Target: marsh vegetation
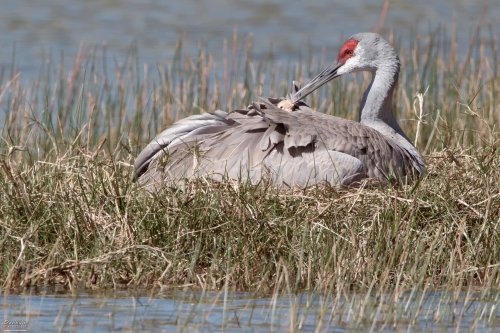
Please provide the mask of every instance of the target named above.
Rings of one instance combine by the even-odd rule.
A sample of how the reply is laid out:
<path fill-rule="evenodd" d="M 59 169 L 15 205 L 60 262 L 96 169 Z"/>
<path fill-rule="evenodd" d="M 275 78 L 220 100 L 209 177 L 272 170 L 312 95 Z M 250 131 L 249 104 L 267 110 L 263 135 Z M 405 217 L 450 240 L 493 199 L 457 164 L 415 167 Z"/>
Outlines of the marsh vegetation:
<path fill-rule="evenodd" d="M 0 69 L 1 138 L 0 143 L 0 280 L 5 290 L 60 284 L 70 289 L 145 288 L 153 290 L 246 291 L 256 294 L 289 295 L 304 291 L 326 295 L 333 301 L 348 298 L 347 304 L 359 304 L 353 322 L 360 325 L 373 318 L 393 324 L 409 313 L 417 316 L 428 293 L 438 291 L 449 294 L 448 313 L 458 319 L 472 299 L 488 298 L 482 307 L 474 307 L 476 324 L 498 325 L 497 309 L 500 280 L 500 175 L 499 142 L 500 94 L 498 39 L 494 36 L 473 39 L 467 56 L 459 55 L 455 37 L 439 35 L 411 36 L 409 43 L 387 33 L 404 66 L 394 100 L 394 110 L 404 130 L 427 159 L 427 174 L 413 185 L 381 187 L 367 181 L 358 189 L 320 188 L 278 190 L 267 184 L 253 185 L 231 181 L 214 182 L 208 179 L 194 179 L 181 188 L 164 188 L 152 194 L 132 181 L 134 157 L 160 130 L 187 115 L 218 109 L 242 108 L 260 96 L 280 97 L 288 93 L 293 79 L 304 83 L 327 65 L 334 55 L 321 54 L 283 64 L 272 59 L 252 60 L 252 39 L 238 37 L 223 45 L 228 56 L 215 60 L 201 48 L 196 56 L 184 55 L 179 41 L 174 59 L 153 69 L 141 64 L 133 49 L 124 61 L 105 62 L 106 48 L 82 49 L 69 72 L 65 64 L 43 59 L 37 81 L 22 82 L 15 66 Z M 361 96 L 369 81 L 369 75 L 352 75 L 335 80 L 309 97 L 306 103 L 319 111 L 355 120 Z M 415 296 L 416 308 L 400 307 L 398 302 Z M 364 307 L 383 295 L 384 301 L 370 307 Z M 382 320 L 374 314 L 388 313 Z M 368 295 L 360 298 L 352 292 Z"/>

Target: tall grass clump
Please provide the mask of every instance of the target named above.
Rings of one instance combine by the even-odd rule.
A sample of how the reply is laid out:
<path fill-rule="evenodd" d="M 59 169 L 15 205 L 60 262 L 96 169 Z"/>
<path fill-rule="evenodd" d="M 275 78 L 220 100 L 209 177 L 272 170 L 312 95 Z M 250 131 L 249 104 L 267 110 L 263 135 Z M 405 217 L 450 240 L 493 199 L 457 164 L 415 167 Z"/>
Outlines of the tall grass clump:
<path fill-rule="evenodd" d="M 194 179 L 182 188 L 164 188 L 153 194 L 131 181 L 135 156 L 157 132 L 181 118 L 205 111 L 243 107 L 260 96 L 285 96 L 293 79 L 304 83 L 326 65 L 312 58 L 302 63 L 285 65 L 272 59 L 252 60 L 252 38 L 223 44 L 228 56 L 218 60 L 201 50 L 194 58 L 185 54 L 179 42 L 174 60 L 158 63 L 154 69 L 140 63 L 133 51 L 122 61 L 109 62 L 106 48 L 82 48 L 72 67 L 44 59 L 37 80 L 24 82 L 15 68 L 0 71 L 0 99 L 2 123 L 0 146 L 0 281 L 4 289 L 59 284 L 74 287 L 104 288 L 111 286 L 247 290 L 258 292 L 297 292 L 303 290 L 343 294 L 357 290 L 394 295 L 394 300 L 410 291 L 444 290 L 453 292 L 479 289 L 486 294 L 495 293 L 500 285 L 500 180 L 499 137 L 496 126 L 500 118 L 499 93 L 498 40 L 493 36 L 475 39 L 468 59 L 459 57 L 456 38 L 438 34 L 411 38 L 411 43 L 387 34 L 399 54 L 404 67 L 393 105 L 403 129 L 425 155 L 428 165 L 426 175 L 413 185 L 380 188 L 367 182 L 358 189 L 311 188 L 282 191 L 265 184 L 257 186 L 231 181 L 214 182 L 208 179 Z M 366 75 L 343 77 L 314 93 L 307 103 L 319 111 L 356 120 L 356 110 L 370 77 Z"/>

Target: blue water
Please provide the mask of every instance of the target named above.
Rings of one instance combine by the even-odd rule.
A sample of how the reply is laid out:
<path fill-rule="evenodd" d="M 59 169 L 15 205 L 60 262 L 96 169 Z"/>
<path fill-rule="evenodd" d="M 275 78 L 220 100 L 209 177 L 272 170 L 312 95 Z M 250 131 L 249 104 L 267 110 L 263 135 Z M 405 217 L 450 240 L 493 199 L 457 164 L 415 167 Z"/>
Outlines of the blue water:
<path fill-rule="evenodd" d="M 500 312 L 496 297 L 460 294 L 455 300 L 451 295 L 437 292 L 404 294 L 394 304 L 394 296 L 367 297 L 363 294 L 353 294 L 344 296 L 313 294 L 286 295 L 265 297 L 242 293 L 231 293 L 225 297 L 223 293 L 153 292 L 117 292 L 113 293 L 91 292 L 51 292 L 44 295 L 32 291 L 24 295 L 4 295 L 2 307 L 5 320 L 26 323 L 27 332 L 122 332 L 168 332 L 173 331 L 196 332 L 288 332 L 293 329 L 298 332 L 344 332 L 373 330 L 377 332 L 498 332 L 500 328 Z"/>
<path fill-rule="evenodd" d="M 352 0 L 348 1 L 306 0 L 212 0 L 204 1 L 194 0 L 172 1 L 150 0 L 0 0 L 0 65 L 11 69 L 14 44 L 16 64 L 24 80 L 36 78 L 43 57 L 51 53 L 57 63 L 63 53 L 65 60 L 73 61 L 80 47 L 91 47 L 105 43 L 109 51 L 118 61 L 123 60 L 133 43 L 138 47 L 140 61 L 153 69 L 157 62 L 168 62 L 173 58 L 175 43 L 183 36 L 185 53 L 196 54 L 199 42 L 213 55 L 216 62 L 222 62 L 222 47 L 224 38 L 231 42 L 235 26 L 240 36 L 250 33 L 254 36 L 254 58 L 266 57 L 272 49 L 276 58 L 282 60 L 300 60 L 300 53 L 319 52 L 325 47 L 328 56 L 333 56 L 342 41 L 354 33 L 371 30 L 380 24 L 384 0 Z M 407 46 L 417 36 L 411 32 L 415 30 L 426 36 L 440 26 L 445 27 L 450 34 L 455 21 L 457 30 L 460 50 L 464 54 L 487 0 L 464 1 L 460 0 L 438 0 L 424 3 L 412 0 L 390 1 L 384 24 L 386 28 L 391 27 Z M 488 22 L 496 36 L 500 35 L 500 1 L 490 1 L 481 36 L 488 38 Z"/>

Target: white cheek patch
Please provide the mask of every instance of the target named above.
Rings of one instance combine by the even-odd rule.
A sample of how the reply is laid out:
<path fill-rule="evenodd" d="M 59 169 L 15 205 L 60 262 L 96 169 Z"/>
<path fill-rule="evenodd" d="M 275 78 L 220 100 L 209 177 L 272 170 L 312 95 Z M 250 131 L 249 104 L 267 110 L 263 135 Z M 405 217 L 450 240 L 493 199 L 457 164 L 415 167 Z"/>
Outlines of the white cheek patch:
<path fill-rule="evenodd" d="M 358 62 L 357 55 L 355 55 L 347 60 L 343 66 L 341 66 L 337 72 L 337 74 L 341 75 L 343 74 L 352 73 L 357 68 L 359 63 Z"/>

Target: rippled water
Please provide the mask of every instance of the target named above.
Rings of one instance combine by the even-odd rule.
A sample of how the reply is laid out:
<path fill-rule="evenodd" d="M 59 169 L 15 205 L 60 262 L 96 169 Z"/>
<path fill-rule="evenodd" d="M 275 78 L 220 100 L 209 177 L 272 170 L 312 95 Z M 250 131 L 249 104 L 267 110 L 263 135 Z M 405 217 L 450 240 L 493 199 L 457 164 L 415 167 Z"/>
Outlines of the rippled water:
<path fill-rule="evenodd" d="M 4 296 L 2 306 L 4 321 L 26 323 L 27 332 L 69 331 L 74 332 L 112 332 L 117 331 L 152 332 L 186 331 L 213 332 L 225 331 L 230 332 L 288 332 L 294 329 L 299 332 L 345 332 L 354 329 L 363 331 L 373 329 L 378 332 L 410 331 L 415 332 L 495 332 L 500 322 L 500 313 L 496 301 L 483 297 L 466 298 L 465 294 L 452 301 L 451 295 L 431 292 L 423 298 L 421 308 L 418 298 L 410 298 L 410 294 L 403 295 L 394 307 L 392 296 L 368 298 L 364 295 L 349 295 L 347 299 L 315 294 L 286 295 L 279 297 L 256 297 L 250 294 L 232 292 L 226 299 L 223 293 L 208 294 L 175 292 L 159 294 L 120 292 L 109 294 L 90 292 L 82 292 L 73 295 L 69 292 L 53 292 L 46 295 L 37 294 Z"/>
<path fill-rule="evenodd" d="M 73 60 L 81 44 L 88 45 L 100 45 L 106 42 L 111 52 L 119 59 L 123 59 L 133 42 L 137 44 L 141 61 L 154 67 L 156 61 L 167 61 L 173 57 L 174 47 L 180 36 L 184 37 L 185 51 L 196 55 L 198 41 L 204 41 L 205 48 L 219 60 L 222 56 L 223 39 L 231 40 L 235 25 L 240 34 L 254 33 L 254 56 L 258 58 L 267 55 L 272 46 L 277 59 L 299 59 L 299 50 L 307 54 L 309 44 L 313 52 L 319 52 L 324 46 L 331 56 L 342 40 L 354 33 L 370 30 L 379 24 L 384 0 L 354 0 L 346 1 L 314 0 L 304 1 L 300 0 L 214 0 L 206 1 L 192 0 L 174 1 L 150 0 L 1 0 L 0 5 L 0 65 L 11 67 L 14 42 L 16 63 L 24 78 L 36 77 L 43 54 L 51 52 L 57 60 L 63 51 L 66 59 Z M 442 25 L 450 31 L 455 17 L 461 50 L 465 51 L 487 0 L 437 0 L 424 5 L 420 1 L 408 0 L 390 1 L 384 27 L 393 27 L 401 38 L 412 38 L 411 30 L 416 26 L 424 35 Z M 494 34 L 500 35 L 500 1 L 490 1 L 483 29 L 483 36 L 488 36 L 487 22 L 491 22 Z"/>

